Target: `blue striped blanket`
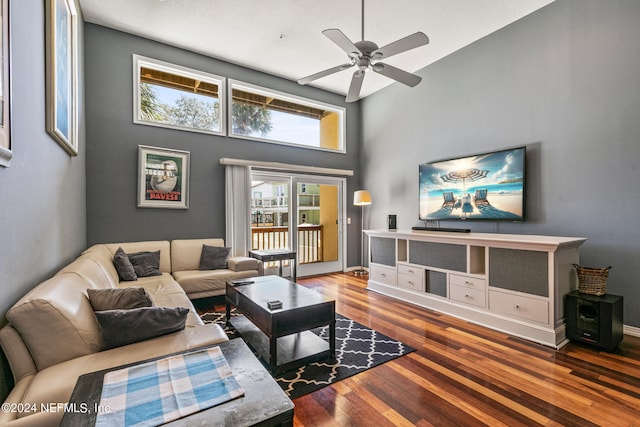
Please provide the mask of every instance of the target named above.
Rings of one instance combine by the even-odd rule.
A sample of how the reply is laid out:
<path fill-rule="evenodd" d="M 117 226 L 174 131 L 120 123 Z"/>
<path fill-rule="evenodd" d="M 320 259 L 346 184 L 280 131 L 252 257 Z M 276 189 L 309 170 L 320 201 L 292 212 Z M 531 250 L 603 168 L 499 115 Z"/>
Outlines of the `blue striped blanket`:
<path fill-rule="evenodd" d="M 222 351 L 217 347 L 177 355 L 110 372 L 105 374 L 100 404 L 101 411 L 97 414 L 96 426 L 156 426 L 188 415 L 244 395 L 244 391 L 235 379 Z"/>

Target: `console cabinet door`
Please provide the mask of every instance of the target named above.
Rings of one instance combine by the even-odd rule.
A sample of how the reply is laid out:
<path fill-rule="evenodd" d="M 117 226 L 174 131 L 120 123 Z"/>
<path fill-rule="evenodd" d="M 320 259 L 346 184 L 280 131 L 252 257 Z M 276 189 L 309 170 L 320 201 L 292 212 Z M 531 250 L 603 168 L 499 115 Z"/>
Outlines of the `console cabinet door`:
<path fill-rule="evenodd" d="M 433 242 L 417 241 L 411 240 L 409 243 L 409 263 L 448 270 L 463 272 L 467 272 L 467 246 L 462 244 L 454 244 Z"/>
<path fill-rule="evenodd" d="M 371 237 L 370 241 L 371 261 L 373 263 L 396 267 L 396 240 L 392 238 Z"/>
<path fill-rule="evenodd" d="M 549 268 L 548 260 L 549 256 L 547 252 L 527 250 L 522 250 L 499 248 L 489 248 L 489 285 L 493 287 L 545 297 L 549 297 Z"/>

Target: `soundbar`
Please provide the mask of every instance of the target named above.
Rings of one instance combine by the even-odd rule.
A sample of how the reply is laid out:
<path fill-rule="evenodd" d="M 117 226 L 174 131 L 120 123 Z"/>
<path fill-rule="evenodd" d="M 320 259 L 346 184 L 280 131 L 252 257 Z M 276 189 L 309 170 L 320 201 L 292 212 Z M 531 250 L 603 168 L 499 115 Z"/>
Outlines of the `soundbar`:
<path fill-rule="evenodd" d="M 416 226 L 412 227 L 413 230 L 422 231 L 430 231 L 447 232 L 451 232 L 468 233 L 472 230 L 468 229 L 456 228 L 434 227 L 425 227 Z"/>

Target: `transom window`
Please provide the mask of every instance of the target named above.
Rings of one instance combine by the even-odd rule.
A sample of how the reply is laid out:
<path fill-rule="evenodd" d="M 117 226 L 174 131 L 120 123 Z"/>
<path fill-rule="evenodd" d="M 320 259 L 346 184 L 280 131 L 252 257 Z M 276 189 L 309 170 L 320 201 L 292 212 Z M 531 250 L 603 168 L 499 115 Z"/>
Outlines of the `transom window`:
<path fill-rule="evenodd" d="M 230 101 L 231 109 L 229 118 L 230 126 L 229 132 L 230 136 L 267 142 L 280 143 L 330 151 L 345 152 L 344 134 L 345 130 L 345 110 L 341 108 L 237 81 L 229 80 L 230 88 Z"/>
<path fill-rule="evenodd" d="M 230 88 L 228 100 L 226 96 L 225 78 L 204 72 L 133 54 L 134 78 L 134 123 L 234 137 L 336 152 L 345 153 L 345 109 L 331 105 L 237 81 L 229 80 Z"/>
<path fill-rule="evenodd" d="M 224 93 L 224 78 L 215 75 L 191 69 L 140 56 L 134 54 L 134 122 L 136 123 L 216 134 L 225 134 Z"/>

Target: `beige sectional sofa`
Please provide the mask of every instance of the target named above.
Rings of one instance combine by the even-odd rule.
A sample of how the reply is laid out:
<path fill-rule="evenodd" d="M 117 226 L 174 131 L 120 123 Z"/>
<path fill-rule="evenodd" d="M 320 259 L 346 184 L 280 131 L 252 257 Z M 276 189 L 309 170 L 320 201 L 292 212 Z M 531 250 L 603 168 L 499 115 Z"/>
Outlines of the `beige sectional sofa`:
<path fill-rule="evenodd" d="M 207 245 L 224 247 L 224 239 L 189 239 L 185 240 L 171 240 L 171 262 L 172 274 L 175 279 L 182 287 L 190 298 L 194 299 L 211 296 L 224 295 L 226 282 L 230 280 L 238 280 L 264 274 L 263 263 L 253 258 L 245 257 L 228 257 L 228 269 L 206 270 L 199 270 L 199 262 L 203 244 Z"/>
<path fill-rule="evenodd" d="M 68 402 L 78 377 L 83 374 L 125 364 L 219 343 L 227 340 L 226 333 L 216 324 L 203 324 L 189 298 L 224 294 L 226 280 L 255 276 L 263 272 L 260 261 L 247 258 L 229 258 L 228 269 L 200 271 L 198 266 L 202 245 L 224 246 L 222 239 L 192 239 L 185 240 L 99 244 L 91 247 L 49 279 L 38 285 L 17 302 L 5 315 L 9 323 L 0 330 L 0 343 L 13 373 L 15 383 L 0 413 L 0 425 L 23 426 L 53 426 L 60 422 L 64 412 L 41 412 L 41 406 Z M 86 290 L 131 287 L 143 287 L 156 307 L 188 307 L 185 329 L 176 332 L 115 348 L 105 349 L 100 329 Z M 134 281 L 121 281 L 112 259 L 119 247 L 128 254 L 143 251 L 160 251 L 159 275 L 139 278 Z"/>

